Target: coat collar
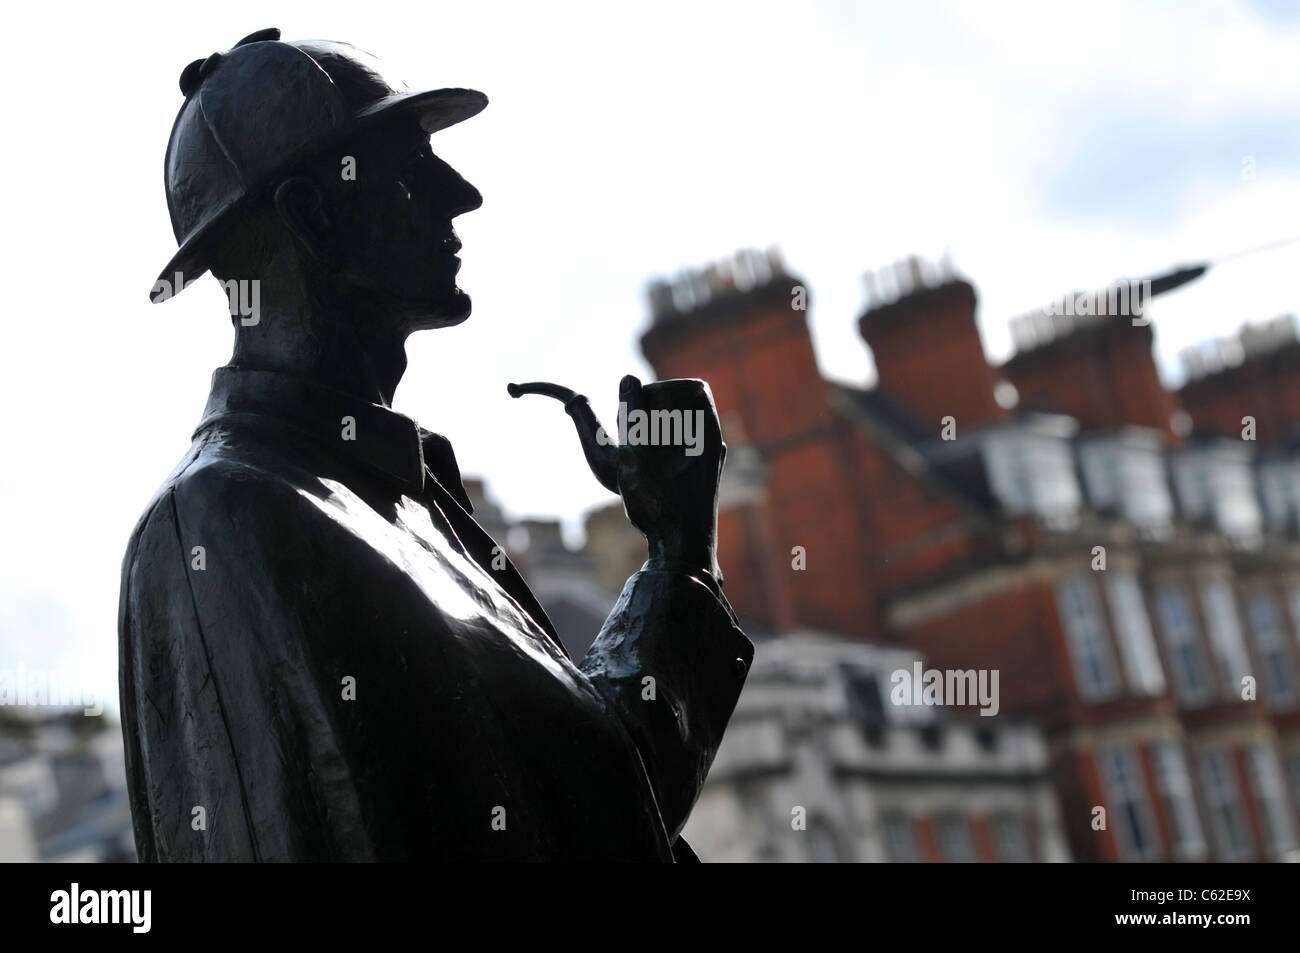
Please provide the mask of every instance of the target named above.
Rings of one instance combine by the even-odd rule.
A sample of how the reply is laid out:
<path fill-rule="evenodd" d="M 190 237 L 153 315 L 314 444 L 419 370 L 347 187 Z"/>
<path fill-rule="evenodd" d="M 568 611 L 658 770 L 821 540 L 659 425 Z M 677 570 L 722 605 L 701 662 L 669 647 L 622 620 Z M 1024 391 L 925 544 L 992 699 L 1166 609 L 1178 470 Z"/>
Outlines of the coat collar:
<path fill-rule="evenodd" d="M 219 421 L 239 414 L 272 417 L 316 438 L 322 444 L 355 463 L 396 481 L 409 491 L 422 493 L 426 476 L 430 475 L 468 512 L 473 512 L 451 444 L 445 437 L 419 427 L 414 420 L 388 408 L 302 378 L 282 373 L 227 366 L 214 371 L 211 393 L 195 437 Z"/>

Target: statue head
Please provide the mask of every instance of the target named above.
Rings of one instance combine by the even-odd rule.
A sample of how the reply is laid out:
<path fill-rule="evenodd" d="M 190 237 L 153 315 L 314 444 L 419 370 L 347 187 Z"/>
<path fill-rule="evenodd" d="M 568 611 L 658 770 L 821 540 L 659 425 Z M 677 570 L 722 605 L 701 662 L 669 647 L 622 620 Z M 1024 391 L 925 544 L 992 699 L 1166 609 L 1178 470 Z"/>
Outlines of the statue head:
<path fill-rule="evenodd" d="M 319 323 L 347 314 L 353 322 L 376 324 L 359 332 L 403 339 L 411 331 L 460 323 L 470 314 L 470 298 L 456 286 L 459 244 L 451 219 L 482 204 L 479 192 L 430 150 L 430 134 L 478 113 L 488 102 L 482 93 L 462 88 L 413 93 L 382 76 L 377 59 L 346 44 L 329 41 L 282 42 L 276 29 L 245 37 L 230 50 L 190 64 L 180 77 L 185 99 L 170 136 L 165 165 L 168 205 L 179 249 L 157 279 L 150 299 L 164 301 L 209 270 L 228 287 L 237 328 L 259 324 L 233 307 L 238 298 L 247 304 L 249 284 L 263 303 L 274 298 L 278 307 L 312 312 Z M 272 342 L 286 329 L 260 328 L 259 337 Z"/>

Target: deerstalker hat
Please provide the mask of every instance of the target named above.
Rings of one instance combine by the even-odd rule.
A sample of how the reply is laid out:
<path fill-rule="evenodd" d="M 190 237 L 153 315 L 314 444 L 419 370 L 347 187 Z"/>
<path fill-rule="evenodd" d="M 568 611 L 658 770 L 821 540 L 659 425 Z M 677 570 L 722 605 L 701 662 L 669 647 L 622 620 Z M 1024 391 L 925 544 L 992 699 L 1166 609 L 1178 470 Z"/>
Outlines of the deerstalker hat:
<path fill-rule="evenodd" d="M 400 116 L 414 119 L 430 134 L 478 114 L 487 104 L 487 96 L 475 90 L 454 88 L 415 92 L 384 79 L 378 59 L 345 43 L 315 40 L 282 43 L 279 29 L 265 29 L 242 39 L 231 50 L 192 62 L 181 74 L 180 86 L 185 99 L 172 129 L 165 157 L 165 181 L 169 212 L 179 249 L 159 275 L 150 296 L 155 303 L 177 294 L 209 268 L 204 259 L 214 237 L 283 173 L 369 125 Z"/>

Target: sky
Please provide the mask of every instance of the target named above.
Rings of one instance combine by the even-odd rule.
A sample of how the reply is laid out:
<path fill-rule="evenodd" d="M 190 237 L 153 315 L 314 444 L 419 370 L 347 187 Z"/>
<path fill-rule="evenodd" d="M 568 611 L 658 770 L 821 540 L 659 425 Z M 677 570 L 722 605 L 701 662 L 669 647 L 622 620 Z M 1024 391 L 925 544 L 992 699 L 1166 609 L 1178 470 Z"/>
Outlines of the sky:
<path fill-rule="evenodd" d="M 985 347 L 996 361 L 1010 354 L 1007 320 L 1073 290 L 1214 258 L 1300 234 L 1299 8 L 1280 3 L 661 2 L 643 5 L 563 2 L 284 3 L 227 1 L 219 4 L 23 5 L 5 14 L 11 37 L 0 71 L 7 140 L 1 235 L 7 303 L 0 395 L 5 451 L 0 481 L 0 676 L 36 669 L 116 704 L 116 608 L 122 555 L 136 519 L 188 446 L 215 368 L 227 361 L 233 336 L 220 287 L 209 277 L 170 302 L 151 306 L 146 293 L 175 248 L 162 187 L 162 160 L 184 66 L 268 25 L 288 39 L 339 38 L 380 56 L 413 87 L 467 86 L 485 91 L 491 103 L 482 115 L 435 135 L 432 147 L 484 193 L 484 206 L 456 222 L 464 247 L 459 281 L 475 302 L 467 324 L 414 336 L 394 407 L 451 438 L 464 472 L 486 477 L 490 492 L 512 516 L 560 516 L 573 533 L 586 509 L 613 499 L 590 477 L 567 419 L 552 401 L 509 399 L 507 381 L 551 379 L 590 395 L 599 415 L 612 421 L 622 374 L 652 375 L 635 344 L 647 324 L 646 282 L 750 248 L 776 247 L 812 290 L 810 321 L 825 374 L 864 385 L 874 379 L 870 356 L 854 327 L 864 301 L 862 275 L 912 254 L 950 258 L 977 286 Z M 1176 385 L 1180 349 L 1299 308 L 1300 243 L 1230 262 L 1152 305 L 1161 371 Z"/>

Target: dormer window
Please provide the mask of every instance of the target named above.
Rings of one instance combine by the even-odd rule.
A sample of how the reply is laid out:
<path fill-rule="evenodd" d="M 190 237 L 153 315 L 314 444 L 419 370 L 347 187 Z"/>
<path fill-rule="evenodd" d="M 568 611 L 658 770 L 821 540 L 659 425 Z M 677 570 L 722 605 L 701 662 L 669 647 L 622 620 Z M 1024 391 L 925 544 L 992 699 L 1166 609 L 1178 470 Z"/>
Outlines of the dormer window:
<path fill-rule="evenodd" d="M 1036 517 L 1051 527 L 1066 529 L 1077 524 L 1082 497 L 1076 476 L 1071 444 L 1062 436 L 1037 432 L 1028 428 L 1010 428 L 986 434 L 982 442 L 983 458 L 990 491 L 1008 515 Z"/>
<path fill-rule="evenodd" d="M 1258 472 L 1260 489 L 1265 519 L 1270 530 L 1282 534 L 1294 534 L 1300 527 L 1300 460 L 1273 460 L 1261 465 Z"/>
<path fill-rule="evenodd" d="M 1182 513 L 1189 520 L 1211 527 L 1241 545 L 1254 545 L 1259 541 L 1262 527 L 1262 516 L 1257 497 L 1250 452 L 1247 448 L 1224 441 L 1211 446 L 1196 447 L 1177 454 L 1172 463 L 1175 484 Z"/>
<path fill-rule="evenodd" d="M 1174 512 L 1173 501 L 1169 491 L 1161 439 L 1156 432 L 1134 429 L 1117 435 L 1088 439 L 1080 444 L 1079 457 L 1089 502 L 1097 510 L 1118 516 L 1149 537 L 1162 538 L 1169 534 Z"/>

